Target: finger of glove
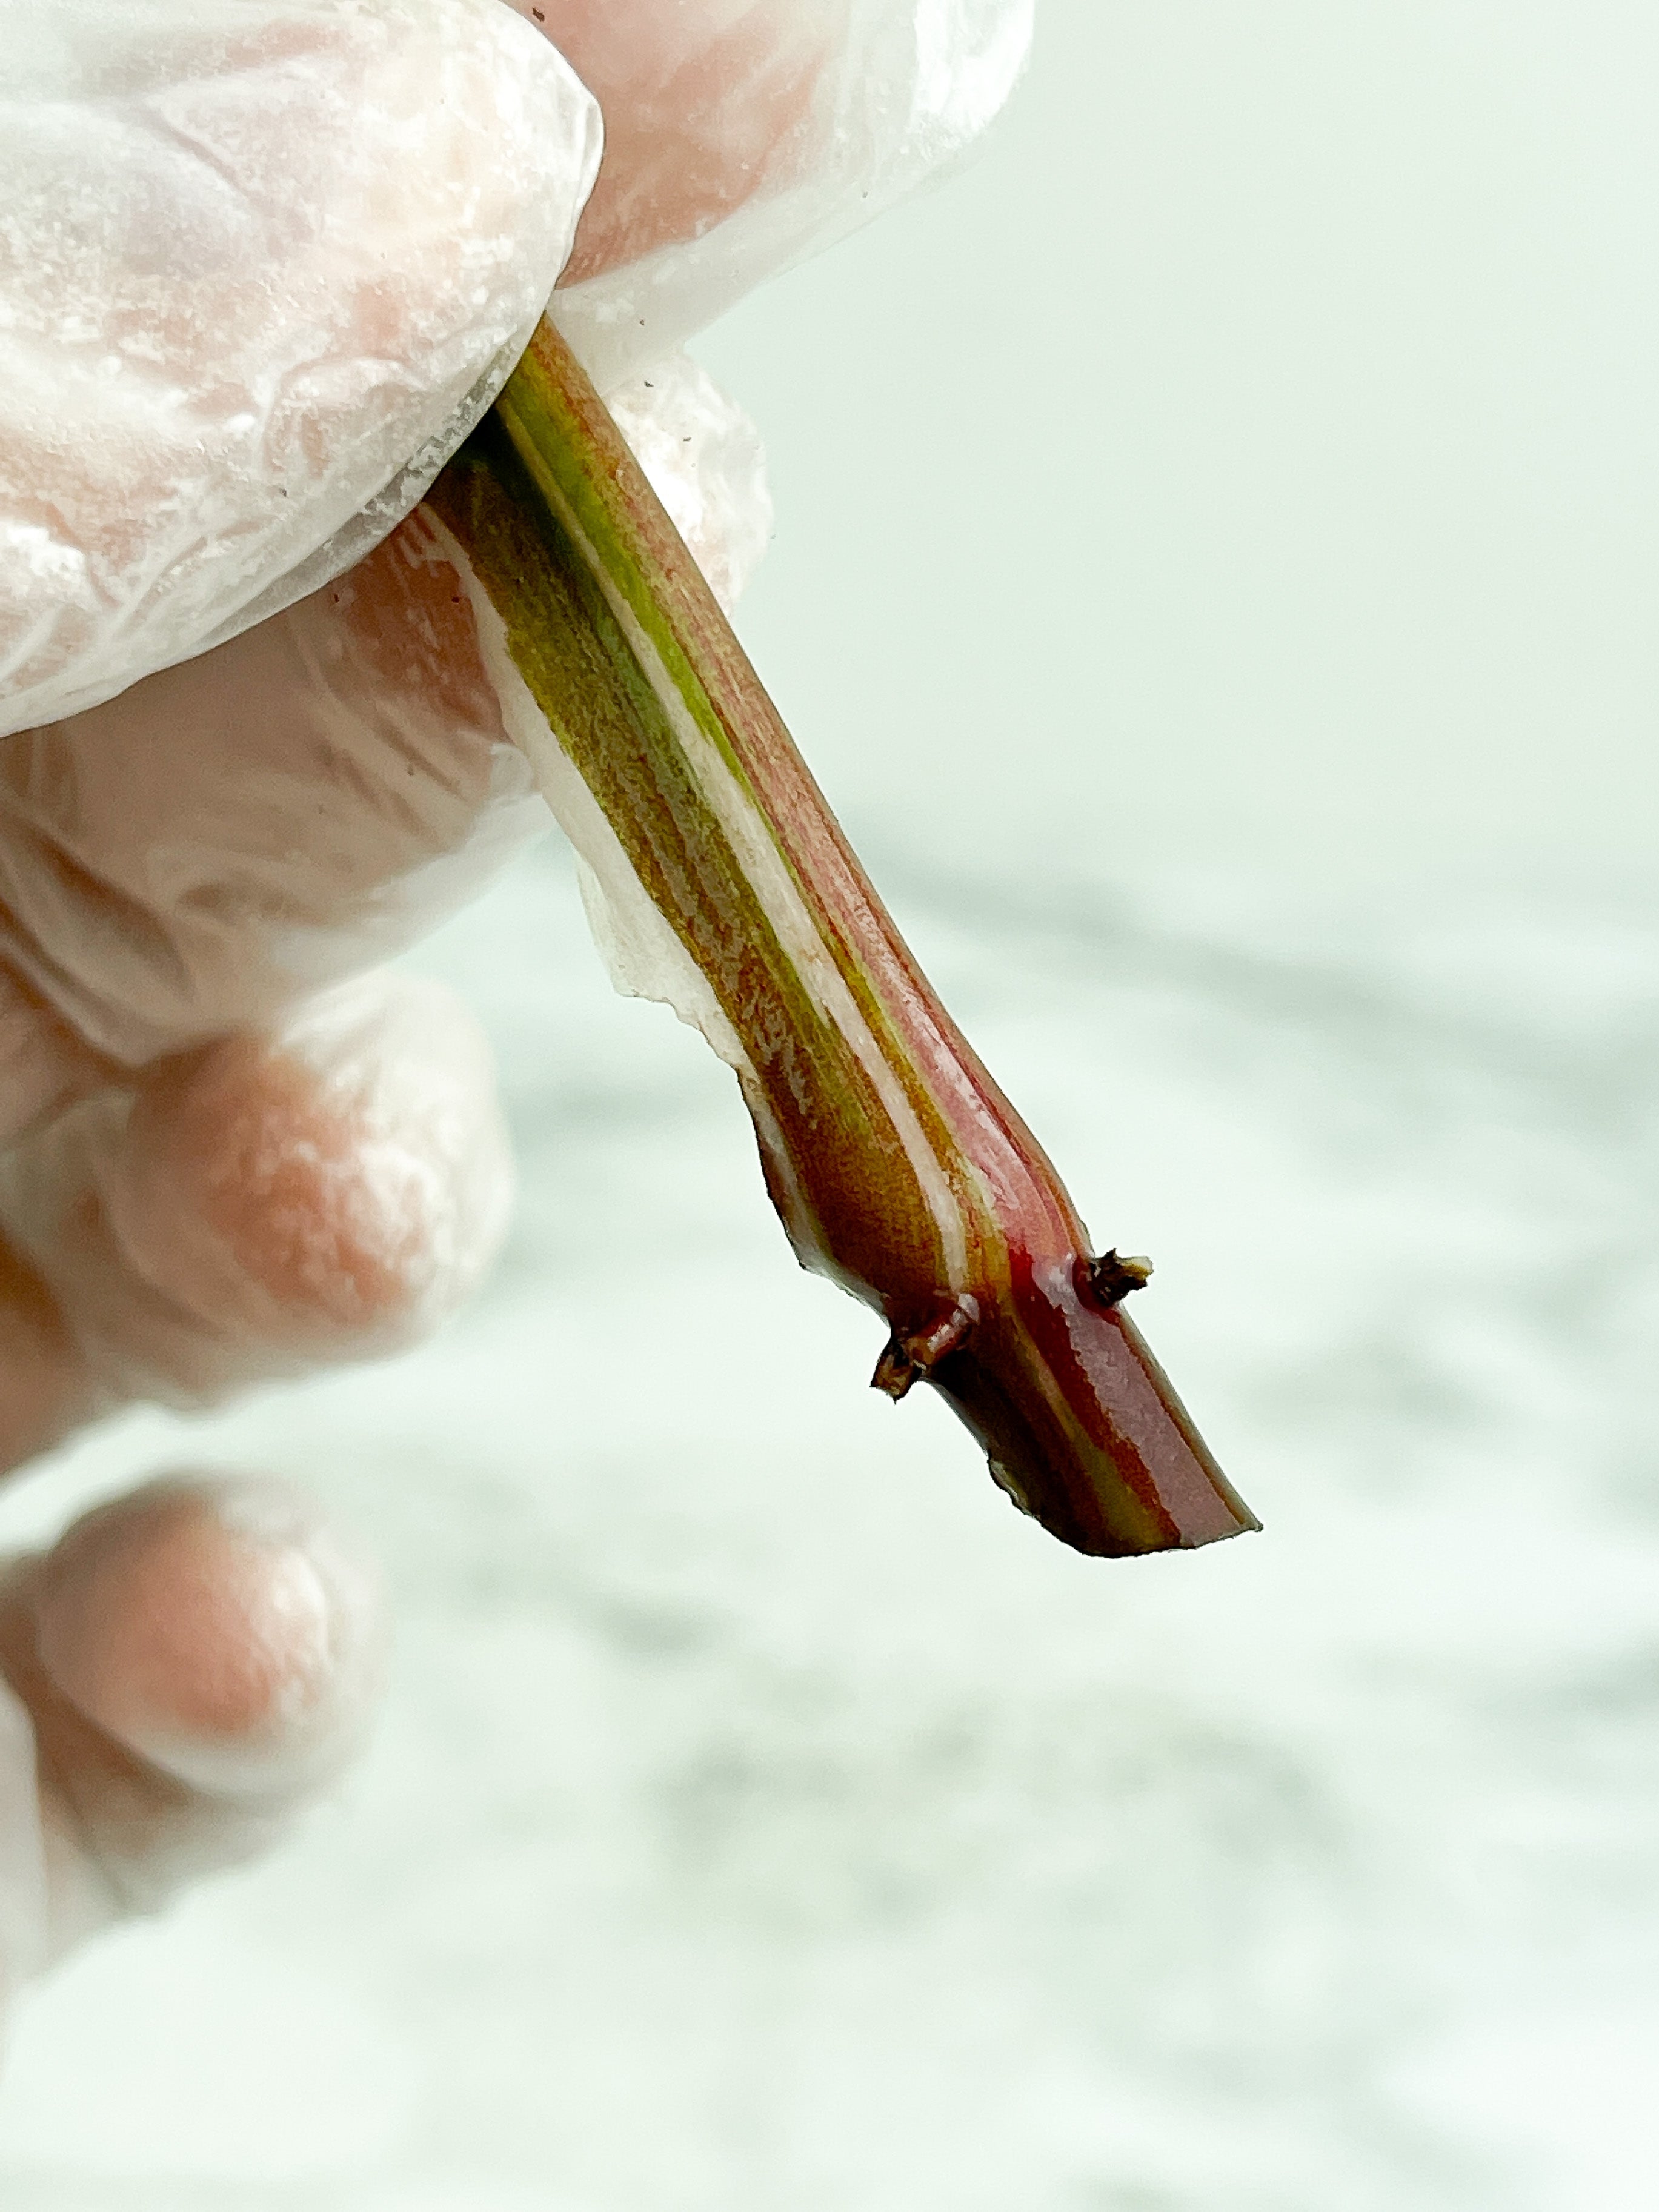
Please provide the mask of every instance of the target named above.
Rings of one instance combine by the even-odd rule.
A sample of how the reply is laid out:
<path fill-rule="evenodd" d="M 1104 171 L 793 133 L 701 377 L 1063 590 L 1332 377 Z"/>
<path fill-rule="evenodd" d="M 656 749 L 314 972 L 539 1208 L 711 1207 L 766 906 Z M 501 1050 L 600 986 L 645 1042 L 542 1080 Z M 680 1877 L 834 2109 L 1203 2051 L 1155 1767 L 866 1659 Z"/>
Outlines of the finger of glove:
<path fill-rule="evenodd" d="M 0 748 L 0 960 L 93 1048 L 131 1066 L 277 1016 L 284 1006 L 388 953 L 475 889 L 494 866 L 544 826 L 523 758 L 507 744 L 493 696 L 479 676 L 471 617 L 422 526 L 409 524 L 347 576 L 211 653 L 156 675 L 98 709 L 15 737 Z"/>
<path fill-rule="evenodd" d="M 605 124 L 605 155 L 562 281 L 568 284 L 637 259 L 656 248 L 695 238 L 757 193 L 789 181 L 811 155 L 815 97 L 848 34 L 847 0 L 686 0 L 669 9 L 658 0 L 615 0 L 598 9 L 587 0 L 511 0 L 564 54 L 599 101 Z"/>
<path fill-rule="evenodd" d="M 14 738 L 0 749 L 0 967 L 96 1052 L 130 1066 L 277 1016 L 293 1000 L 399 951 L 462 902 L 548 823 L 523 755 L 509 744 L 479 649 L 472 604 L 429 520 L 419 512 L 345 577 L 215 652 L 155 676 L 99 709 Z M 763 455 L 754 428 L 705 374 L 684 358 L 658 365 L 615 401 L 647 468 L 718 590 L 733 596 L 762 552 L 771 523 Z M 0 1060 L 0 1135 L 7 1133 L 62 1059 L 63 1036 L 30 1058 L 28 1024 L 18 1018 L 19 1107 L 6 1124 L 6 1066 Z"/>
<path fill-rule="evenodd" d="M 271 1478 L 198 1475 L 162 1479 L 82 1517 L 48 1553 L 12 1562 L 0 1580 L 0 1667 L 10 1688 L 4 1797 L 17 1803 L 18 1861 L 9 1888 L 0 1868 L 0 1938 L 16 1969 L 34 1969 L 112 1919 L 155 1909 L 185 1882 L 265 1850 L 339 1774 L 364 1741 L 380 1686 L 383 1643 L 378 1577 L 307 1492 Z M 29 1851 L 30 1813 L 39 1839 Z"/>
<path fill-rule="evenodd" d="M 149 1069 L 130 1089 L 102 1091 L 69 1109 L 0 1161 L 0 1229 L 11 1263 L 0 1276 L 0 1467 L 15 1465 L 80 1423 L 133 1400 L 201 1407 L 257 1382 L 399 1350 L 422 1339 L 464 1302 L 495 1254 L 509 1213 L 513 1175 L 487 1048 L 472 1018 L 448 992 L 420 980 L 382 972 L 308 1001 L 277 1032 L 234 1037 Z"/>
<path fill-rule="evenodd" d="M 764 279 L 851 231 L 959 155 L 1004 104 L 1029 52 L 1034 0 L 685 0 L 668 9 L 657 0 L 511 0 L 559 46 L 598 98 L 606 122 L 607 154 L 552 313 L 602 390 L 678 345 Z"/>
<path fill-rule="evenodd" d="M 483 407 L 521 348 L 563 262 L 599 155 L 595 108 L 566 64 L 495 0 L 134 0 L 115 10 L 94 0 L 41 0 L 8 14 L 0 73 L 0 732 L 87 704 L 319 583 L 386 533 Z"/>

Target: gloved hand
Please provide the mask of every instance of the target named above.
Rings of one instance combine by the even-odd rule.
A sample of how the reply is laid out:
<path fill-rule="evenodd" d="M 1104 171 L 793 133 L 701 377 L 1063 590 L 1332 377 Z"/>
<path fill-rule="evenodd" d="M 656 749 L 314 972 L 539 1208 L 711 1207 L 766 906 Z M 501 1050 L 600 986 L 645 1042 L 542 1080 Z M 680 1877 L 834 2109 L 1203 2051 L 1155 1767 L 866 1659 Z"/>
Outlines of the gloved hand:
<path fill-rule="evenodd" d="M 740 414 L 675 347 L 749 283 L 872 210 L 962 143 L 1001 101 L 1024 50 L 1027 0 L 9 0 L 0 49 L 0 1471 L 134 1398 L 200 1407 L 255 1382 L 407 1346 L 453 1310 L 490 1260 L 508 1212 L 511 1169 L 482 1040 L 448 995 L 379 967 L 478 889 L 544 820 L 484 672 L 470 602 L 420 495 L 507 374 L 562 269 L 558 313 L 718 590 L 732 597 L 763 545 L 769 521 L 758 443 Z M 227 1477 L 153 1486 L 88 1518 L 45 1559 L 14 1563 L 0 1591 L 0 1662 L 15 1695 L 0 1713 L 0 1987 L 116 1913 L 155 1905 L 179 1880 L 262 1845 L 333 1775 L 359 1735 L 375 1671 L 373 1581 L 308 1504 L 277 1485 Z"/>

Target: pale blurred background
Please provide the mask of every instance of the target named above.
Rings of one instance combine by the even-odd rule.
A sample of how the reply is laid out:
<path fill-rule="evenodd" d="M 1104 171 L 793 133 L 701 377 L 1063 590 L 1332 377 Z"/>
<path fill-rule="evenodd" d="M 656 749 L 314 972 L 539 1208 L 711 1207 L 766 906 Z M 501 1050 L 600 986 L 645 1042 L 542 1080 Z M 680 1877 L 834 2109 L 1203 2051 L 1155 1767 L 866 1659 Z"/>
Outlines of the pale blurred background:
<path fill-rule="evenodd" d="M 499 1044 L 526 1180 L 512 1250 L 477 1310 L 427 1354 L 196 1424 L 126 1420 L 8 1497 L 0 1537 L 43 1530 L 82 1499 L 181 1456 L 313 1475 L 386 1553 L 402 1620 L 389 1720 L 365 1771 L 289 1854 L 74 1964 L 25 2014 L 0 2097 L 0 2198 L 15 2212 L 1647 2212 L 1659 2192 L 1659 895 L 1652 884 L 1659 449 L 1659 21 L 1632 0 L 1350 0 L 1341 6 L 1043 0 L 1034 72 L 976 167 L 736 313 L 698 349 L 767 434 L 781 520 L 741 627 L 833 798 L 955 1007 L 1058 1158 L 1098 1235 L 1158 1260 L 1141 1318 L 1267 1532 L 1195 1557 L 1114 1566 L 1076 1559 L 1014 1516 L 941 1410 L 869 1394 L 876 1324 L 793 1268 L 764 1203 L 731 1079 L 667 1015 L 610 998 L 553 842 L 422 957 L 471 993 Z"/>

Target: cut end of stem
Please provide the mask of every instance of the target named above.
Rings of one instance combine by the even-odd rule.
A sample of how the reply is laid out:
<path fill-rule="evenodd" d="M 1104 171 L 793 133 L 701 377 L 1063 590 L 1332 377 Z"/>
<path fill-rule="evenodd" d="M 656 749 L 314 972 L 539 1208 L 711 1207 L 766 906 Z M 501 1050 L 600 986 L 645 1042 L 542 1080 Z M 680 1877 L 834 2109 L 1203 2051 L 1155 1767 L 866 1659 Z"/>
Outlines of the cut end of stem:
<path fill-rule="evenodd" d="M 1081 1264 L 1019 1270 L 1010 1296 L 982 1317 L 969 1344 L 937 1361 L 927 1375 L 984 1447 L 994 1478 L 1018 1507 L 1073 1549 L 1092 1556 L 1118 1557 L 1201 1546 L 1259 1528 L 1260 1523 L 1224 1476 L 1138 1330 L 1120 1310 L 1097 1299 Z"/>

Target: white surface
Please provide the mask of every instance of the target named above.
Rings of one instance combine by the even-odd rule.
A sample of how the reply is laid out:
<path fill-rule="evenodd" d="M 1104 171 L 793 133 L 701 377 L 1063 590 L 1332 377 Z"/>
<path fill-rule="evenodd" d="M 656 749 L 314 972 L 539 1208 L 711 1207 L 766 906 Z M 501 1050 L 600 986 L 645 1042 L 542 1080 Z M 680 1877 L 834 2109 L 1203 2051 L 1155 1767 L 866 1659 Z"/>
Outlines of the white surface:
<path fill-rule="evenodd" d="M 574 880 L 549 847 L 430 953 L 468 985 L 501 1048 L 526 1187 L 508 1261 L 474 1314 L 428 1354 L 186 1428 L 145 1416 L 93 1440 L 6 1501 L 9 1530 L 183 1452 L 313 1474 L 386 1549 L 404 1618 L 393 1706 L 363 1776 L 295 1852 L 76 1963 L 26 2010 L 0 2102 L 0 2185 L 9 2212 L 1646 2212 L 1659 2181 L 1646 2087 L 1659 2028 L 1656 1392 L 1659 905 L 1634 877 L 1651 836 L 1647 264 L 1651 164 L 1639 97 L 1650 22 L 1631 8 L 1121 9 L 1053 0 L 1032 91 L 976 173 L 744 310 L 705 350 L 769 436 L 783 530 L 744 630 L 947 996 L 1054 1152 L 1097 1231 L 1158 1260 L 1144 1323 L 1267 1533 L 1194 1557 L 1110 1568 L 1073 1559 L 1016 1518 L 939 1407 L 874 1398 L 872 1322 L 793 1269 L 765 1208 L 731 1079 L 665 1014 L 611 1000 L 582 941 Z M 1056 441 L 1037 493 L 981 455 L 988 396 L 1016 368 Z M 1035 691 L 1022 653 L 1054 591 L 1063 617 Z M 1401 399 L 1402 366 L 1436 348 L 1439 400 Z M 1061 528 L 1064 569 L 1039 576 L 1030 550 Z"/>
<path fill-rule="evenodd" d="M 1145 1319 L 1268 1533 L 1199 1556 L 1112 1569 L 1074 1559 L 1012 1516 L 937 1407 L 889 1407 L 862 1388 L 878 1333 L 859 1310 L 794 1273 L 765 1210 L 728 1079 L 668 1018 L 611 1001 L 584 954 L 574 884 L 549 848 L 434 955 L 471 981 L 502 1044 L 528 1188 L 507 1265 L 474 1315 L 432 1352 L 179 1433 L 152 1416 L 94 1441 L 13 1501 L 14 1525 L 179 1449 L 312 1474 L 386 1548 L 404 1619 L 393 1709 L 364 1775 L 296 1852 L 76 1964 L 26 2012 L 0 2114 L 8 2205 L 58 2207 L 374 2208 L 453 2173 L 489 2202 L 653 2212 L 775 2207 L 969 2208 L 1636 2208 L 1656 2182 L 1639 2071 L 1659 2025 L 1650 1876 L 1659 1542 L 1650 1503 L 1654 1024 L 1641 993 L 1519 992 L 1504 912 L 1422 915 L 1411 934 L 1359 910 L 1231 913 L 1224 935 L 1144 890 L 1106 914 L 1007 902 L 994 932 L 949 884 L 894 884 L 951 996 L 1055 1149 L 1097 1227 L 1158 1257 Z M 1553 919 L 1521 936 L 1571 967 L 1659 955 L 1659 923 Z"/>

